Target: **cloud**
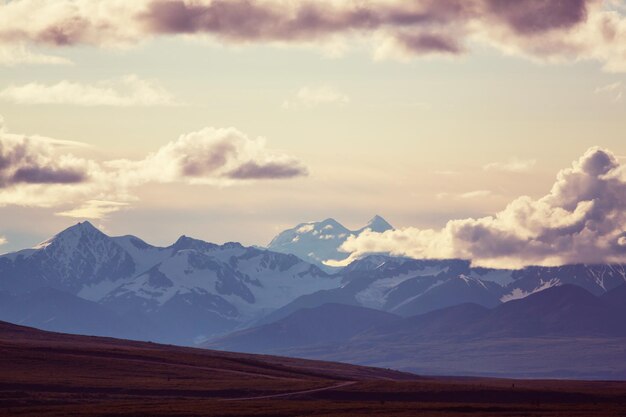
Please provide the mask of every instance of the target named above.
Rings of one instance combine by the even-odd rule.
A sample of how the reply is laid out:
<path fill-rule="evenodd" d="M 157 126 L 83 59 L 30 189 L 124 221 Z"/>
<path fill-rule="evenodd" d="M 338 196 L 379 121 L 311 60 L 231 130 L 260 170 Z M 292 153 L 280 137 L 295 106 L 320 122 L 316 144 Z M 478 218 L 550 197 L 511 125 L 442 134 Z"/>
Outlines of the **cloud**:
<path fill-rule="evenodd" d="M 99 161 L 75 156 L 86 146 L 75 142 L 63 141 L 37 136 L 18 135 L 9 133 L 0 116 L 0 207 L 10 205 L 37 207 L 71 207 L 56 213 L 62 216 L 85 218 L 101 218 L 126 207 L 136 199 L 133 192 L 135 188 L 148 183 L 179 183 L 220 186 L 227 186 L 261 180 L 281 180 L 308 175 L 307 167 L 296 158 L 285 153 L 267 148 L 265 138 L 251 138 L 234 128 L 224 129 L 207 128 L 181 136 L 140 160 L 123 160 Z"/>
<path fill-rule="evenodd" d="M 363 39 L 372 43 L 377 57 L 392 56 L 448 55 L 455 56 L 467 52 L 470 45 L 487 44 L 504 52 L 545 61 L 597 60 L 609 71 L 626 71 L 626 21 L 619 3 L 599 0 L 520 0 L 513 3 L 507 0 L 291 0 L 138 0 L 132 1 L 114 0 L 103 2 L 96 0 L 14 0 L 0 4 L 0 44 L 26 43 L 53 46 L 90 45 L 109 47 L 128 47 L 158 36 L 212 37 L 222 42 L 239 44 L 262 43 L 335 45 L 339 40 Z"/>
<path fill-rule="evenodd" d="M 72 61 L 62 57 L 38 53 L 31 51 L 23 45 L 0 45 L 0 66 L 10 67 L 20 65 L 71 65 Z"/>
<path fill-rule="evenodd" d="M 513 201 L 503 210 L 492 216 L 475 219 L 471 218 L 450 221 L 441 230 L 409 228 L 381 233 L 365 232 L 356 237 L 350 237 L 341 248 L 350 254 L 348 262 L 370 253 L 385 252 L 417 258 L 459 258 L 472 260 L 473 264 L 486 267 L 517 268 L 529 265 L 560 265 L 572 263 L 626 263 L 626 169 L 610 151 L 599 148 L 591 148 L 570 167 L 559 172 L 556 181 L 547 195 L 539 199 L 523 196 Z"/>
<path fill-rule="evenodd" d="M 304 107 L 313 107 L 326 104 L 346 105 L 350 102 L 350 98 L 345 94 L 340 92 L 329 86 L 321 86 L 317 87 L 303 87 L 298 90 L 295 95 L 294 98 L 284 101 L 282 107 L 286 109 L 303 106 Z"/>
<path fill-rule="evenodd" d="M 126 180 L 132 183 L 155 182 L 187 182 L 193 184 L 227 185 L 246 180 L 284 179 L 307 175 L 307 169 L 299 160 L 284 153 L 267 149 L 265 138 L 253 139 L 234 128 L 217 129 L 211 127 L 184 135 L 162 147 L 158 151 L 139 161 L 121 160 L 108 162 L 107 165 L 125 173 Z"/>
<path fill-rule="evenodd" d="M 130 203 L 122 202 L 94 200 L 90 200 L 76 208 L 56 213 L 56 215 L 74 218 L 89 219 L 101 219 L 107 217 L 108 215 L 123 209 L 127 207 Z"/>
<path fill-rule="evenodd" d="M 234 179 L 274 179 L 289 178 L 306 175 L 307 171 L 298 163 L 293 163 L 269 162 L 262 164 L 253 161 L 245 163 L 229 173 L 228 177 Z"/>
<path fill-rule="evenodd" d="M 477 190 L 475 191 L 467 192 L 460 195 L 459 197 L 465 199 L 471 199 L 485 197 L 489 196 L 493 193 L 489 190 Z"/>
<path fill-rule="evenodd" d="M 137 106 L 169 106 L 177 104 L 168 92 L 155 82 L 141 79 L 134 75 L 129 75 L 117 80 L 102 81 L 93 85 L 64 81 L 50 85 L 35 83 L 30 83 L 18 86 L 12 85 L 0 91 L 0 99 L 21 104 L 66 104 L 82 106 L 118 106 L 122 107 Z"/>
<path fill-rule="evenodd" d="M 477 190 L 468 192 L 455 194 L 446 192 L 437 193 L 436 197 L 439 199 L 449 198 L 450 197 L 462 199 L 469 199 L 482 198 L 487 197 L 493 195 L 493 192 L 489 190 Z"/>
<path fill-rule="evenodd" d="M 528 172 L 535 166 L 537 161 L 533 159 L 529 160 L 522 160 L 514 158 L 506 162 L 495 162 L 484 165 L 483 168 L 486 171 L 493 171 L 508 172 L 517 173 Z"/>
<path fill-rule="evenodd" d="M 625 88 L 622 84 L 622 82 L 616 82 L 596 88 L 594 91 L 595 94 L 607 94 L 612 96 L 614 102 L 618 102 L 622 100 Z"/>
<path fill-rule="evenodd" d="M 70 154 L 62 155 L 58 158 L 55 154 L 55 148 L 59 146 L 59 143 L 49 139 L 40 137 L 29 137 L 4 133 L 0 131 L 1 136 L 0 145 L 0 189 L 6 188 L 20 184 L 74 184 L 88 181 L 88 165 L 82 160 L 74 157 Z"/>

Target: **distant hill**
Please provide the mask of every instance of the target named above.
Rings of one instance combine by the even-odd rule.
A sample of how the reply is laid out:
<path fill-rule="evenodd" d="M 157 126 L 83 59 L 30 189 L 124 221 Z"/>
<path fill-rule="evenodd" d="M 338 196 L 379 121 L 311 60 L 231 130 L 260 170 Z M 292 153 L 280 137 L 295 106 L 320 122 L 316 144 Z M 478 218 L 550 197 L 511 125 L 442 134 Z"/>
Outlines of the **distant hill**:
<path fill-rule="evenodd" d="M 380 318 L 366 314 L 357 306 L 343 306 L 333 320 L 341 325 L 352 320 L 360 321 L 354 332 L 346 331 L 343 337 L 329 338 L 319 337 L 319 343 L 312 343 L 298 335 L 313 323 L 327 322 L 331 329 L 335 327 L 328 318 L 329 305 L 299 310 L 274 323 L 250 329 L 213 340 L 207 347 L 341 361 L 410 370 L 433 374 L 461 374 L 505 377 L 608 378 L 626 379 L 626 323 L 623 319 L 626 289 L 624 285 L 597 297 L 580 287 L 572 285 L 563 285 L 544 290 L 525 298 L 501 304 L 491 309 L 472 303 L 461 304 L 408 318 Z M 374 323 L 382 319 L 384 323 Z"/>
<path fill-rule="evenodd" d="M 209 348 L 216 347 L 225 350 L 231 350 L 241 352 L 252 352 L 259 353 L 270 352 L 275 349 L 281 349 L 294 347 L 323 345 L 342 342 L 361 332 L 375 326 L 383 326 L 401 319 L 397 316 L 377 310 L 339 304 L 326 304 L 315 308 L 299 310 L 285 318 L 276 322 L 262 326 L 239 331 L 204 346 Z"/>

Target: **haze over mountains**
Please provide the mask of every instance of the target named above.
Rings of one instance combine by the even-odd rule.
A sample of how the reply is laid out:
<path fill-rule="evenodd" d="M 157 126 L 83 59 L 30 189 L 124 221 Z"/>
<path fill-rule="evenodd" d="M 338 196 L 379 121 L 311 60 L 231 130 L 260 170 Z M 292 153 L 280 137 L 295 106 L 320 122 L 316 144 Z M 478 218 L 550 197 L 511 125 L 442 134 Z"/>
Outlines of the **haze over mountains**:
<path fill-rule="evenodd" d="M 614 318 L 624 316 L 625 265 L 567 265 L 559 267 L 529 267 L 519 270 L 475 269 L 468 260 L 420 260 L 382 255 L 369 255 L 331 273 L 293 254 L 228 243 L 219 245 L 184 236 L 168 247 L 155 247 L 134 236 L 109 237 L 86 221 L 70 227 L 36 247 L 0 256 L 0 320 L 54 331 L 158 341 L 183 345 L 198 345 L 210 339 L 213 347 L 285 354 L 438 373 L 453 373 L 453 365 L 470 374 L 501 374 L 507 362 L 483 370 L 467 367 L 473 355 L 459 355 L 455 347 L 492 341 L 493 346 L 471 346 L 478 352 L 491 352 L 494 358 L 533 342 L 533 350 L 550 349 L 540 338 L 555 337 L 566 347 L 565 338 L 587 338 L 588 351 L 607 358 L 607 347 L 619 347 L 624 334 Z M 315 260 L 334 256 L 344 235 L 351 232 L 332 219 L 317 223 L 305 223 L 280 234 L 270 246 L 286 251 L 315 253 Z M 546 294 L 560 294 L 564 291 L 565 302 L 555 295 L 544 315 L 512 314 L 514 306 L 524 305 Z M 392 227 L 377 215 L 366 228 L 386 229 Z M 565 372 L 555 374 L 585 377 L 596 374 L 576 369 Z M 423 353 L 446 352 L 457 361 L 445 361 Z M 460 345 L 441 342 L 459 334 L 468 336 Z M 527 329 L 526 333 L 496 333 L 503 329 Z M 562 332 L 569 327 L 568 321 L 579 326 L 577 333 Z M 522 368 L 505 375 L 523 375 Z"/>

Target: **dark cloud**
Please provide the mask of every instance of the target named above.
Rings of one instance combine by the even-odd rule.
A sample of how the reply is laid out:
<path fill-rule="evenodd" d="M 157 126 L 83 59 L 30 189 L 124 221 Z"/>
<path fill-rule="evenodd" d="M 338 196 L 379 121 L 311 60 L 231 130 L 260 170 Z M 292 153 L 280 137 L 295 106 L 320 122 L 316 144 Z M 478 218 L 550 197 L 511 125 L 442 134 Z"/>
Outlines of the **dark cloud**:
<path fill-rule="evenodd" d="M 506 23 L 515 31 L 520 34 L 527 35 L 539 34 L 550 30 L 570 28 L 586 20 L 587 16 L 587 5 L 594 0 L 517 0 L 513 1 L 507 0 L 487 0 L 487 7 L 496 18 Z"/>
<path fill-rule="evenodd" d="M 463 46 L 459 44 L 457 39 L 451 38 L 446 36 L 431 34 L 418 34 L 416 35 L 398 35 L 397 38 L 404 47 L 410 51 L 417 53 L 430 53 L 434 52 L 456 54 L 461 54 L 464 50 Z"/>
<path fill-rule="evenodd" d="M 202 151 L 198 153 L 191 152 L 181 157 L 181 164 L 182 174 L 185 176 L 198 177 L 210 175 L 227 164 L 230 159 L 236 157 L 237 151 L 235 144 L 227 141 L 222 141 L 211 146 L 202 148 Z"/>
<path fill-rule="evenodd" d="M 210 134 L 195 136 L 193 141 L 188 141 L 177 149 L 178 157 L 174 156 L 179 162 L 183 177 L 204 178 L 216 178 L 223 177 L 235 180 L 270 179 L 287 179 L 307 174 L 307 169 L 301 165 L 299 161 L 287 159 L 283 161 L 264 161 L 246 160 L 245 151 L 245 144 L 241 144 L 250 140 L 237 132 L 229 132 L 230 134 L 224 137 L 218 137 L 215 131 L 210 131 Z M 235 164 L 236 168 L 228 168 Z"/>
<path fill-rule="evenodd" d="M 248 0 L 215 0 L 207 4 L 189 3 L 179 0 L 161 0 L 150 3 L 147 11 L 139 16 L 150 32 L 161 33 L 209 33 L 228 40 L 253 42 L 258 41 L 309 41 L 338 34 L 360 31 L 369 31 L 385 28 L 395 30 L 427 27 L 432 24 L 442 24 L 469 17 L 474 8 L 471 1 L 446 0 L 399 3 L 395 4 L 346 2 L 345 5 L 339 6 L 317 1 L 303 1 L 293 9 L 286 5 Z M 457 53 L 462 51 L 456 42 L 446 37 L 426 34 L 412 37 L 405 35 L 405 42 L 411 50 L 428 52 L 436 50 L 444 52 Z"/>
<path fill-rule="evenodd" d="M 251 161 L 240 166 L 226 175 L 232 179 L 242 180 L 257 179 L 284 179 L 308 175 L 308 170 L 297 162 L 272 162 L 261 164 Z"/>
<path fill-rule="evenodd" d="M 501 41 L 502 30 L 511 33 L 505 40 L 520 45 L 531 52 L 546 51 L 540 45 L 526 45 L 524 39 L 552 31 L 565 31 L 587 20 L 590 5 L 601 0 L 414 0 L 410 1 L 366 0 L 325 1 L 319 0 L 288 1 L 234 0 L 193 1 L 185 0 L 135 0 L 124 5 L 108 5 L 97 0 L 57 0 L 53 6 L 30 0 L 16 0 L 0 6 L 6 15 L 6 22 L 0 21 L 0 41 L 28 41 L 55 45 L 136 43 L 154 35 L 207 34 L 231 42 L 312 42 L 338 35 L 360 34 L 367 36 L 381 31 L 395 39 L 408 51 L 416 54 L 436 52 L 454 54 L 463 53 L 466 39 L 477 31 L 491 34 L 495 41 Z M 28 15 L 38 16 L 36 24 L 28 25 L 23 22 L 12 23 L 12 12 L 16 18 Z"/>
<path fill-rule="evenodd" d="M 69 162 L 63 162 L 56 160 L 53 156 L 51 145 L 44 140 L 33 140 L 23 137 L 12 135 L 0 135 L 0 188 L 6 188 L 20 183 L 33 184 L 74 184 L 86 181 L 88 176 L 83 166 Z"/>
<path fill-rule="evenodd" d="M 49 167 L 35 167 L 25 167 L 17 169 L 13 175 L 10 182 L 15 183 L 46 184 L 74 184 L 84 182 L 87 178 L 87 174 L 76 169 L 68 169 Z"/>
<path fill-rule="evenodd" d="M 85 17 L 74 15 L 70 15 L 64 19 L 45 28 L 37 34 L 37 41 L 48 44 L 52 44 L 60 46 L 65 46 L 75 44 L 77 39 L 81 39 L 84 33 L 88 31 L 92 23 Z"/>

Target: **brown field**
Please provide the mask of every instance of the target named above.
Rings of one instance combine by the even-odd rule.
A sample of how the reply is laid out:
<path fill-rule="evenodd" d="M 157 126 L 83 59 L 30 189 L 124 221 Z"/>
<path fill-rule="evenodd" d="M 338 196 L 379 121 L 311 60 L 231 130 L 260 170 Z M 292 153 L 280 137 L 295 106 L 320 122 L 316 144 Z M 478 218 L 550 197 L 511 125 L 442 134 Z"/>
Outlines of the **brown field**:
<path fill-rule="evenodd" d="M 424 378 L 392 371 L 341 364 L 266 356 L 228 353 L 101 338 L 56 334 L 0 323 L 0 415 L 5 416 L 339 416 L 369 415 L 396 416 L 626 416 L 626 382 L 541 381 L 463 378 Z"/>

